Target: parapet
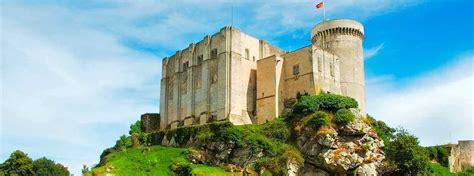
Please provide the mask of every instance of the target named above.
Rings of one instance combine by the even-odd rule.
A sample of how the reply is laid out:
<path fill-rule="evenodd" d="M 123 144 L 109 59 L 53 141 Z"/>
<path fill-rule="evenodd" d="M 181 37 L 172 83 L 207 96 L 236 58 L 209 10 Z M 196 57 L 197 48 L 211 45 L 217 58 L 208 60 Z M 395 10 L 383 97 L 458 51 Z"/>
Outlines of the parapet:
<path fill-rule="evenodd" d="M 330 20 L 324 21 L 318 24 L 314 27 L 313 28 L 311 32 L 311 37 L 313 40 L 314 36 L 319 35 L 323 33 L 329 33 L 333 32 L 346 33 L 353 34 L 359 36 L 363 39 L 364 33 L 364 28 L 362 24 L 354 20 L 348 19 L 333 19 L 335 20 Z"/>

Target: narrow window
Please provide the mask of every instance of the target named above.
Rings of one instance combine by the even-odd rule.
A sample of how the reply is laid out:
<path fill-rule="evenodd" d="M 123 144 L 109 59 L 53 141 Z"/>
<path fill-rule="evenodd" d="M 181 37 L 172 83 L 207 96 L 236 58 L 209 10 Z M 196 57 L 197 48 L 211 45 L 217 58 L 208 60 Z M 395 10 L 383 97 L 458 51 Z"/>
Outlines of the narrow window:
<path fill-rule="evenodd" d="M 182 67 L 183 72 L 186 72 L 189 66 L 189 62 L 188 61 L 183 63 L 183 69 Z"/>
<path fill-rule="evenodd" d="M 297 64 L 293 66 L 293 75 L 298 75 L 300 72 L 299 68 L 299 64 Z"/>
<path fill-rule="evenodd" d="M 203 61 L 203 55 L 199 55 L 197 58 L 197 65 L 201 65 Z"/>
<path fill-rule="evenodd" d="M 217 59 L 217 49 L 213 49 L 212 51 L 211 49 L 211 59 Z"/>
<path fill-rule="evenodd" d="M 250 58 L 249 54 L 249 50 L 247 47 L 245 50 L 245 59 L 249 60 Z"/>
<path fill-rule="evenodd" d="M 255 56 L 253 56 L 253 60 L 255 63 Z"/>

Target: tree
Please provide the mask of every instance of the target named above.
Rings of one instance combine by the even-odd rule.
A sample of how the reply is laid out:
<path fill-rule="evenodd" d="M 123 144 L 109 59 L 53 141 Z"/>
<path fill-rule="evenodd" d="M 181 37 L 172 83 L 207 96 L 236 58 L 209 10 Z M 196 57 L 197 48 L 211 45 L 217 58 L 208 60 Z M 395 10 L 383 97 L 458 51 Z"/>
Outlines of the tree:
<path fill-rule="evenodd" d="M 141 122 L 142 121 L 138 120 L 136 122 L 130 125 L 130 128 L 129 135 L 135 134 L 133 133 L 139 134 L 143 132 L 141 124 Z"/>
<path fill-rule="evenodd" d="M 429 173 L 429 159 L 427 151 L 422 147 L 419 144 L 418 138 L 410 134 L 406 130 L 398 129 L 396 134 L 394 140 L 389 143 L 386 148 L 386 155 L 388 159 L 392 161 L 397 165 L 397 169 L 395 175 L 415 175 L 420 174 Z"/>
<path fill-rule="evenodd" d="M 41 176 L 67 176 L 70 174 L 67 168 L 60 164 L 61 163 L 56 163 L 52 160 L 51 160 L 44 157 L 38 159 L 33 162 L 33 168 L 36 175 Z"/>
<path fill-rule="evenodd" d="M 33 160 L 27 156 L 27 154 L 19 150 L 15 150 L 10 156 L 10 158 L 0 165 L 0 174 L 4 175 L 17 176 L 30 176 L 34 175 L 33 164 Z"/>

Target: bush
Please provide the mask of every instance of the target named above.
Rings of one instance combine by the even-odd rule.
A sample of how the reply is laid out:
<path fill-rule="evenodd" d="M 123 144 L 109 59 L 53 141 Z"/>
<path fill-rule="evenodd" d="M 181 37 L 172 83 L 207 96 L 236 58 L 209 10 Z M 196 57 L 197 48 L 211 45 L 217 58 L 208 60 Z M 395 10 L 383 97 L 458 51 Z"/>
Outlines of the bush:
<path fill-rule="evenodd" d="M 397 168 L 395 175 L 409 175 L 428 174 L 430 171 L 429 163 L 430 163 L 427 151 L 422 147 L 419 144 L 418 138 L 410 134 L 404 130 L 400 128 L 397 132 L 393 141 L 392 141 L 387 145 L 385 150 L 387 158 L 391 161 L 396 164 Z"/>
<path fill-rule="evenodd" d="M 290 131 L 286 124 L 283 120 L 282 118 L 278 118 L 273 121 L 268 122 L 262 125 L 263 126 L 261 130 L 260 130 L 263 135 L 269 138 L 279 142 L 285 143 L 289 140 L 290 132 Z"/>
<path fill-rule="evenodd" d="M 449 158 L 448 160 L 450 153 L 447 151 L 449 151 L 448 146 L 444 145 L 440 145 L 436 146 L 426 147 L 430 160 L 435 160 L 443 166 L 448 167 L 449 162 Z"/>
<path fill-rule="evenodd" d="M 317 97 L 319 105 L 319 109 L 320 108 L 331 111 L 336 111 L 340 109 L 347 108 L 345 109 L 353 108 L 357 108 L 358 104 L 356 100 L 350 97 L 339 95 L 321 92 Z"/>
<path fill-rule="evenodd" d="M 246 142 L 247 146 L 252 148 L 253 150 L 253 151 L 257 152 L 260 150 L 270 155 L 270 156 L 274 156 L 278 154 L 276 153 L 279 153 L 278 148 L 272 140 L 264 137 L 264 136 L 257 134 L 252 134 L 246 138 Z"/>
<path fill-rule="evenodd" d="M 138 120 L 136 122 L 130 125 L 129 135 L 131 135 L 135 133 L 139 134 L 142 133 L 143 133 L 141 122 L 142 121 Z"/>
<path fill-rule="evenodd" d="M 44 157 L 38 159 L 33 162 L 33 167 L 35 174 L 35 175 L 46 176 L 50 176 L 48 175 L 55 176 L 69 176 L 70 174 L 66 167 L 59 163 L 56 163 L 52 160 L 51 160 Z"/>
<path fill-rule="evenodd" d="M 340 109 L 358 108 L 358 104 L 356 100 L 350 97 L 322 92 L 318 95 L 314 96 L 304 95 L 298 98 L 298 102 L 294 105 L 293 111 L 294 113 L 303 114 L 308 114 L 313 113 L 321 109 L 330 111 L 334 112 Z"/>
<path fill-rule="evenodd" d="M 355 116 L 352 112 L 346 109 L 341 109 L 337 111 L 335 115 L 335 123 L 339 125 L 346 125 L 350 123 L 354 120 Z"/>
<path fill-rule="evenodd" d="M 327 113 L 322 111 L 318 111 L 315 113 L 310 115 L 305 124 L 311 126 L 313 128 L 317 129 L 325 125 L 328 125 L 329 123 L 329 117 Z"/>
<path fill-rule="evenodd" d="M 371 116 L 369 115 L 368 114 L 366 120 L 367 120 L 369 125 L 371 125 L 377 134 L 384 142 L 386 144 L 391 140 L 394 138 L 395 129 L 388 126 L 385 122 L 381 121 L 378 121 Z"/>
<path fill-rule="evenodd" d="M 293 112 L 303 114 L 308 114 L 316 112 L 319 108 L 319 104 L 317 96 L 306 96 L 306 95 L 300 97 L 295 105 L 294 104 Z"/>
<path fill-rule="evenodd" d="M 132 144 L 131 137 L 129 136 L 123 135 L 121 136 L 120 136 L 119 140 L 117 140 L 115 145 L 114 148 L 117 149 L 122 149 L 127 148 L 133 145 Z"/>

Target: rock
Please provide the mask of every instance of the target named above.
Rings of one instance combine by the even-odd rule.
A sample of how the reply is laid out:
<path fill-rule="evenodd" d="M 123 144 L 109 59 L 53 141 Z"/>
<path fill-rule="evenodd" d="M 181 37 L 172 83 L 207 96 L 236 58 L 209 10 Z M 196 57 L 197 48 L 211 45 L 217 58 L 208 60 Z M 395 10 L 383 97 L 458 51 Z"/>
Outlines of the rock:
<path fill-rule="evenodd" d="M 376 175 L 378 170 L 382 165 L 382 161 L 385 157 L 382 149 L 384 146 L 383 142 L 370 127 L 363 121 L 363 117 L 359 112 L 354 109 L 350 109 L 356 116 L 353 122 L 343 126 L 332 126 L 325 130 L 328 131 L 334 130 L 334 133 L 324 134 L 319 134 L 309 131 L 305 128 L 299 132 L 296 143 L 298 148 L 304 156 L 305 162 L 303 168 L 299 171 L 298 175 L 317 175 L 313 171 L 309 171 L 307 167 L 310 165 L 323 170 L 328 174 L 332 175 L 343 174 L 347 174 L 352 171 L 355 170 L 362 175 Z"/>
<path fill-rule="evenodd" d="M 306 164 L 301 168 L 300 169 L 297 175 L 302 176 L 329 176 L 331 175 L 327 172 L 323 170 L 317 168 L 311 165 L 307 164 Z"/>
<path fill-rule="evenodd" d="M 377 169 L 378 167 L 376 163 L 374 162 L 372 163 L 366 164 L 362 164 L 361 166 L 356 169 L 357 176 L 358 175 L 367 175 L 374 176 L 378 175 Z"/>
<path fill-rule="evenodd" d="M 337 137 L 337 133 L 335 134 L 325 134 L 318 136 L 317 140 L 318 144 L 322 145 L 324 147 L 329 148 L 333 148 L 336 139 L 335 138 Z"/>
<path fill-rule="evenodd" d="M 288 162 L 287 163 L 287 176 L 296 176 L 300 167 L 301 167 L 301 164 L 296 162 L 292 162 L 290 161 Z"/>
<path fill-rule="evenodd" d="M 349 136 L 359 136 L 367 134 L 369 132 L 370 126 L 363 122 L 361 118 L 356 118 L 353 122 L 348 124 L 348 125 L 340 127 L 339 131 L 340 131 L 341 134 Z"/>

